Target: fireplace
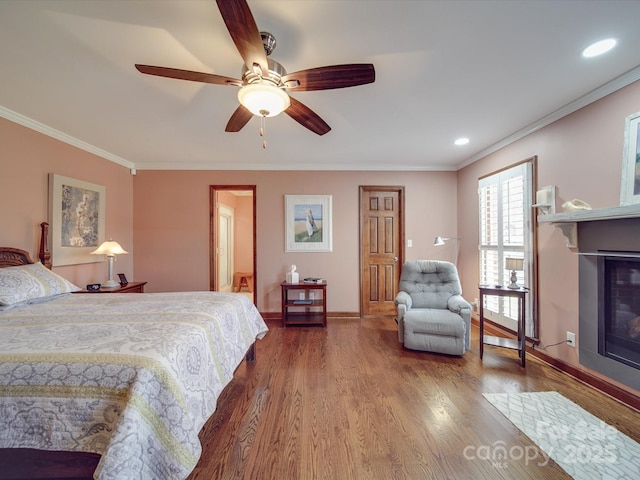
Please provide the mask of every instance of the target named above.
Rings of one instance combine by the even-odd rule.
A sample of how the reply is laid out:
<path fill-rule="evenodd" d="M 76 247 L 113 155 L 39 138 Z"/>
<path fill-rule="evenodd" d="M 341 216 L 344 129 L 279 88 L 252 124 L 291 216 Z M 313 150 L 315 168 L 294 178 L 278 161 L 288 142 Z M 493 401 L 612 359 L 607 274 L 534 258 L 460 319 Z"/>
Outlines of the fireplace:
<path fill-rule="evenodd" d="M 636 390 L 640 390 L 640 320 L 636 320 L 640 315 L 640 224 L 640 218 L 619 218 L 616 219 L 579 222 L 577 231 L 579 242 L 579 324 L 578 338 L 580 363 L 589 368 Z"/>
<path fill-rule="evenodd" d="M 616 252 L 615 256 L 603 252 L 598 258 L 598 353 L 612 359 L 640 370 L 640 258 L 632 256 L 626 256 L 621 252 Z"/>

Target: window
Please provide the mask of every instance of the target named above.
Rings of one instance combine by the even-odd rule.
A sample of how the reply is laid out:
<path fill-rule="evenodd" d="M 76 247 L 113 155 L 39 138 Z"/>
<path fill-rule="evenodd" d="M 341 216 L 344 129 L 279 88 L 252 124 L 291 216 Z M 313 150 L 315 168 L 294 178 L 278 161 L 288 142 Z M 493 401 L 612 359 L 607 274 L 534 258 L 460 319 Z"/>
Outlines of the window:
<path fill-rule="evenodd" d="M 524 258 L 524 271 L 517 271 L 518 284 L 530 288 L 526 301 L 526 335 L 533 338 L 536 334 L 533 319 L 535 286 L 533 256 L 534 237 L 532 213 L 533 176 L 535 157 L 526 161 L 480 179 L 479 184 L 479 239 L 480 283 L 491 285 L 509 285 L 511 272 L 505 269 L 506 258 Z M 518 307 L 516 298 L 506 297 L 486 296 L 484 310 L 486 318 L 513 331 L 517 330 Z"/>

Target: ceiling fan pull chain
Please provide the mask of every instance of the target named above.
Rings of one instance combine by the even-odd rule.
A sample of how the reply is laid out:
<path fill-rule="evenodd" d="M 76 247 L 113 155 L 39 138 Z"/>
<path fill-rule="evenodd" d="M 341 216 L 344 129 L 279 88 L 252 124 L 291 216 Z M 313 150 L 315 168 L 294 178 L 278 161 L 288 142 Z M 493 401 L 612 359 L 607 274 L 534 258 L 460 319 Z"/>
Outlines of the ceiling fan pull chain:
<path fill-rule="evenodd" d="M 260 137 L 265 137 L 265 123 L 266 113 L 262 113 L 264 114 L 261 117 Z M 266 138 L 265 138 L 262 143 L 262 148 L 265 149 L 266 149 Z"/>

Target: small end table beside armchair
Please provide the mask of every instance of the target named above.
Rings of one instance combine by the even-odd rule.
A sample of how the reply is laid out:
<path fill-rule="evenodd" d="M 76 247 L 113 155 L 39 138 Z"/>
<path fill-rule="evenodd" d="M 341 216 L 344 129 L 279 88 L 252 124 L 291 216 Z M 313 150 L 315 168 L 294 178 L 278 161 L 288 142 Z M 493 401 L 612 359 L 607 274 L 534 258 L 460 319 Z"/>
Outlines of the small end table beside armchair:
<path fill-rule="evenodd" d="M 482 360 L 484 349 L 484 345 L 489 345 L 518 350 L 521 366 L 525 366 L 526 343 L 525 320 L 526 316 L 525 301 L 525 296 L 528 290 L 522 287 L 512 288 L 501 286 L 497 286 L 479 285 L 479 325 L 480 357 Z M 501 297 L 516 297 L 518 300 L 518 320 L 517 335 L 515 340 L 507 338 L 488 335 L 484 335 L 484 296 L 493 295 Z"/>

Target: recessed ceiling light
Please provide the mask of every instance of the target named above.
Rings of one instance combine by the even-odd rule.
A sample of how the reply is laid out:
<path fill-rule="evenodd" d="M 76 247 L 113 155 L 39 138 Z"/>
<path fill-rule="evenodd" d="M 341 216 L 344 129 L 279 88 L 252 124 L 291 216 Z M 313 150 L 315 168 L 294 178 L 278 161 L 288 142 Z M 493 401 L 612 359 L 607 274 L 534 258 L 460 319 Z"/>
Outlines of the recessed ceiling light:
<path fill-rule="evenodd" d="M 462 137 L 464 138 L 459 138 L 454 141 L 454 144 L 460 146 L 465 145 L 469 143 L 469 140 L 470 139 Z"/>
<path fill-rule="evenodd" d="M 613 38 L 603 40 L 599 41 L 589 46 L 582 51 L 582 57 L 589 58 L 601 55 L 611 50 L 616 45 L 617 41 Z"/>

